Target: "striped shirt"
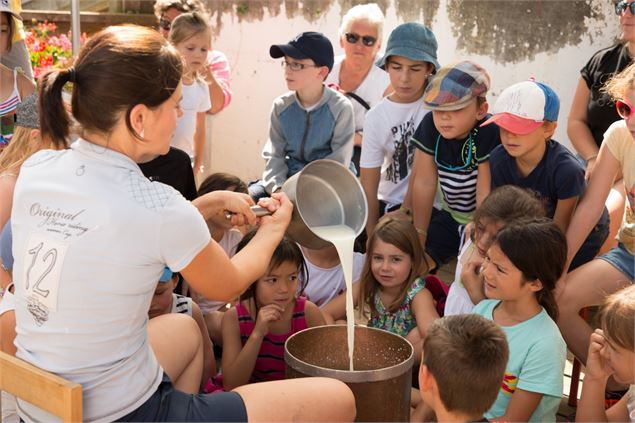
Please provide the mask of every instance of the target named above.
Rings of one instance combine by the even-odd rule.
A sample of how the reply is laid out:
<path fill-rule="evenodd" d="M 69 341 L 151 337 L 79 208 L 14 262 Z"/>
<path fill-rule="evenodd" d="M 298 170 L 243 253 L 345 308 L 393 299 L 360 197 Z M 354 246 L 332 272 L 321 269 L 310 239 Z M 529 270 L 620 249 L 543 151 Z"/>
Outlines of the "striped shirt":
<path fill-rule="evenodd" d="M 171 313 L 179 313 L 186 314 L 192 317 L 192 298 L 177 294 L 173 293 L 173 296 Z"/>
<path fill-rule="evenodd" d="M 295 333 L 307 328 L 305 316 L 305 309 L 306 299 L 303 297 L 298 297 L 293 311 L 291 325 L 291 331 L 284 334 L 277 334 L 269 333 L 263 338 L 254 369 L 250 379 L 249 383 L 274 380 L 280 380 L 285 378 L 284 345 L 286 340 Z M 255 323 L 246 307 L 239 303 L 236 306 L 242 345 L 244 346 L 249 338 L 255 327 Z"/>
<path fill-rule="evenodd" d="M 482 120 L 478 121 L 465 139 L 445 139 L 434 126 L 433 113 L 429 113 L 423 119 L 413 136 L 412 143 L 419 149 L 425 153 L 433 156 L 438 176 L 438 185 L 442 195 L 442 208 L 451 214 L 456 221 L 461 224 L 467 224 L 471 219 L 476 207 L 476 189 L 479 164 L 487 162 L 493 148 L 500 144 L 499 129 L 494 123 L 481 128 L 480 125 L 491 115 L 486 115 Z"/>
<path fill-rule="evenodd" d="M 21 101 L 17 83 L 17 70 L 13 70 L 13 89 L 8 98 L 0 103 L 0 149 L 8 144 L 13 136 L 16 114 L 16 110 L 18 105 Z"/>

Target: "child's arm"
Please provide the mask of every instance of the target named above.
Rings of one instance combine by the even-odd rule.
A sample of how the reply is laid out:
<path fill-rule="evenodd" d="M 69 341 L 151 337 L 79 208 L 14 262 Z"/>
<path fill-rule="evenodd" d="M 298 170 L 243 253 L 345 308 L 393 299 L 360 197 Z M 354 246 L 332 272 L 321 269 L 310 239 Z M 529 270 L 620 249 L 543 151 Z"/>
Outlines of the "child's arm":
<path fill-rule="evenodd" d="M 203 346 L 203 350 L 204 358 L 202 378 L 201 383 L 201 387 L 204 387 L 208 379 L 216 374 L 216 363 L 213 351 L 213 345 L 211 341 L 203 315 L 198 305 L 194 302 L 192 302 L 192 316 L 199 327 L 201 334 Z"/>
<path fill-rule="evenodd" d="M 434 299 L 430 291 L 424 288 L 419 291 L 414 297 L 411 304 L 411 310 L 416 319 L 418 332 L 423 340 L 425 338 L 429 325 L 435 320 L 439 318 L 436 308 Z"/>
<path fill-rule="evenodd" d="M 0 315 L 0 350 L 8 354 L 15 356 L 17 349 L 14 343 L 16 335 L 15 329 L 16 325 L 15 310 L 11 310 Z"/>
<path fill-rule="evenodd" d="M 514 392 L 508 404 L 505 414 L 502 416 L 492 419 L 493 421 L 510 422 L 527 422 L 530 418 L 538 406 L 544 394 L 522 390 L 517 388 Z"/>
<path fill-rule="evenodd" d="M 558 199 L 553 219 L 554 222 L 565 234 L 568 229 L 573 215 L 575 211 L 577 202 L 579 197 L 575 196 L 570 198 L 564 199 Z"/>
<path fill-rule="evenodd" d="M 605 338 L 602 329 L 597 329 L 591 334 L 586 366 L 585 376 L 582 393 L 576 414 L 576 421 L 581 422 L 605 422 L 610 421 L 621 422 L 629 420 L 627 405 L 628 394 L 626 395 L 607 411 L 604 407 L 604 395 L 607 382 L 609 377 L 613 373 L 602 353 L 607 347 Z"/>
<path fill-rule="evenodd" d="M 491 190 L 491 175 L 489 161 L 485 161 L 478 164 L 477 178 L 476 189 L 476 202 L 478 207 L 489 194 Z"/>
<path fill-rule="evenodd" d="M 480 273 L 480 268 L 483 262 L 472 260 L 470 260 L 464 264 L 460 277 L 465 288 L 472 303 L 475 305 L 486 298 L 484 292 L 483 281 L 483 277 Z M 478 254 L 477 252 L 473 252 L 473 254 Z"/>
<path fill-rule="evenodd" d="M 591 230 L 595 225 L 603 212 L 606 200 L 614 181 L 615 177 L 620 169 L 620 163 L 611 152 L 605 142 L 600 146 L 600 150 L 593 173 L 593 176 L 589 182 L 587 189 L 572 218 L 566 233 L 568 248 L 568 259 L 566 269 Z"/>
<path fill-rule="evenodd" d="M 305 303 L 305 319 L 308 327 L 312 327 L 326 325 L 325 319 L 320 310 L 315 304 L 307 300 Z"/>
<path fill-rule="evenodd" d="M 203 162 L 206 132 L 205 119 L 205 112 L 198 112 L 196 118 L 196 130 L 194 136 L 193 142 L 194 152 L 194 159 L 193 170 L 195 177 L 201 169 L 200 169 Z"/>
<path fill-rule="evenodd" d="M 590 91 L 584 79 L 580 78 L 575 92 L 567 122 L 567 134 L 573 146 L 580 156 L 587 161 L 586 178 L 589 180 L 597 157 L 598 149 L 588 124 L 587 119 L 587 112 L 590 96 Z"/>
<path fill-rule="evenodd" d="M 284 135 L 277 110 L 278 99 L 273 104 L 270 121 L 269 138 L 263 149 L 262 157 L 266 160 L 265 168 L 263 172 L 263 182 L 267 192 L 274 192 L 281 188 L 287 178 L 288 170 L 288 166 L 286 160 L 286 149 L 287 141 Z"/>
<path fill-rule="evenodd" d="M 380 167 L 372 168 L 362 168 L 360 170 L 360 180 L 363 189 L 366 195 L 368 207 L 368 214 L 366 226 L 366 233 L 371 234 L 376 224 L 379 217 L 379 202 L 377 196 L 378 187 L 380 179 Z"/>
<path fill-rule="evenodd" d="M 346 292 L 344 292 L 332 300 L 321 308 L 321 312 L 324 318 L 326 324 L 332 325 L 338 320 L 346 319 Z M 361 282 L 358 282 L 353 284 L 352 288 L 354 305 L 357 306 L 359 301 L 360 286 Z"/>
<path fill-rule="evenodd" d="M 223 383 L 226 390 L 230 390 L 242 385 L 247 384 L 253 372 L 263 339 L 269 332 L 270 323 L 280 320 L 284 310 L 279 304 L 270 304 L 259 308 L 254 328 L 246 343 L 242 346 L 236 308 L 235 307 L 226 312 L 222 322 L 223 342 L 223 352 L 222 363 Z"/>
<path fill-rule="evenodd" d="M 432 156 L 416 149 L 413 166 L 413 177 L 416 173 L 416 181 L 413 180 L 410 186 L 412 193 L 407 195 L 411 198 L 414 225 L 417 230 L 420 241 L 425 248 L 427 232 L 431 217 L 434 199 L 436 193 L 438 177 L 436 165 Z"/>
<path fill-rule="evenodd" d="M 337 116 L 330 144 L 331 152 L 324 158 L 334 160 L 348 167 L 352 158 L 354 143 L 355 125 L 354 120 L 353 107 L 349 100 L 345 99 L 342 103 L 342 108 L 340 112 Z"/>

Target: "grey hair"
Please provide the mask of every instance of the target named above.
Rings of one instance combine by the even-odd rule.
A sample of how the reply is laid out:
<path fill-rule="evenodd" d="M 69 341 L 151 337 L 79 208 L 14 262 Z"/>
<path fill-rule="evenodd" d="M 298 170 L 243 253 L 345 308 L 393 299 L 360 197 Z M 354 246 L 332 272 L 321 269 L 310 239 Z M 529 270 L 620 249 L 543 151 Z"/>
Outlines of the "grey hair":
<path fill-rule="evenodd" d="M 349 31 L 354 22 L 362 21 L 370 24 L 376 27 L 378 40 L 380 43 L 383 37 L 384 15 L 377 3 L 366 3 L 357 5 L 348 10 L 343 17 L 339 30 L 339 34 L 340 38 L 344 36 L 345 33 Z"/>

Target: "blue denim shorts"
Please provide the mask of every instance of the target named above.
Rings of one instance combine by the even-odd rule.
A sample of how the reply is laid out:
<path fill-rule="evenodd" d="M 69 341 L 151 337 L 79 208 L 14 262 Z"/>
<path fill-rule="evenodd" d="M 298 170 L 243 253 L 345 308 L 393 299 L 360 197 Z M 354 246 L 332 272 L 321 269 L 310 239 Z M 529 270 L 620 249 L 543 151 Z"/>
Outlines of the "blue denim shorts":
<path fill-rule="evenodd" d="M 125 421 L 140 422 L 144 421 L 153 422 L 183 422 L 187 421 L 194 422 L 247 422 L 247 412 L 242 398 L 236 392 L 226 392 L 214 394 L 187 394 L 174 388 L 168 376 L 164 373 L 163 379 L 156 391 L 147 401 L 134 411 L 123 417 L 117 421 Z"/>
<path fill-rule="evenodd" d="M 598 258 L 607 262 L 624 274 L 630 279 L 631 283 L 633 283 L 635 278 L 635 256 L 628 251 L 622 243 L 618 243 L 618 246 L 612 249 L 600 257 Z"/>

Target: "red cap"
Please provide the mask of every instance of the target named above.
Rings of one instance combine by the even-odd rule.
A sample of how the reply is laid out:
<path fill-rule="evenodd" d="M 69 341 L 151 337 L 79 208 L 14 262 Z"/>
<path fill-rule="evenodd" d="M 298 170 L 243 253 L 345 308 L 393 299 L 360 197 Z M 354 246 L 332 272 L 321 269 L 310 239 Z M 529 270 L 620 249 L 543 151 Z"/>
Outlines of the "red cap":
<path fill-rule="evenodd" d="M 543 122 L 520 117 L 509 113 L 500 113 L 494 115 L 489 119 L 479 126 L 481 127 L 492 123 L 496 123 L 500 127 L 514 134 L 521 135 L 529 134 L 541 126 Z"/>

